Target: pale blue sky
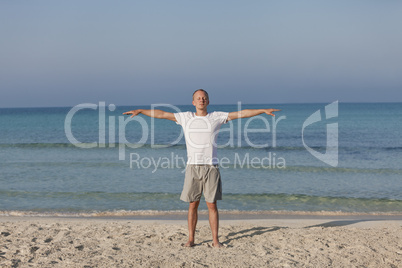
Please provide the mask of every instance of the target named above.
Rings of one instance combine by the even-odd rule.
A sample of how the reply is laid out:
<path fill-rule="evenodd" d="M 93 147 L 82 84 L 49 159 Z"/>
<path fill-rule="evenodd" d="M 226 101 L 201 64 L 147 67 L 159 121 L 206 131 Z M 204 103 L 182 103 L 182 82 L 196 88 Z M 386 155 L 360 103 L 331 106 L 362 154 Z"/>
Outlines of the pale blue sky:
<path fill-rule="evenodd" d="M 101 1 L 97 0 L 41 1 L 11 1 L 1 0 L 0 5 L 0 107 L 73 106 L 82 103 L 103 101 L 119 105 L 146 105 L 154 103 L 190 104 L 193 91 L 201 87 L 209 92 L 212 104 L 259 103 L 330 102 L 336 100 L 347 102 L 402 102 L 402 1 L 341 0 L 337 1 L 191 1 L 187 0 L 155 1 Z"/>

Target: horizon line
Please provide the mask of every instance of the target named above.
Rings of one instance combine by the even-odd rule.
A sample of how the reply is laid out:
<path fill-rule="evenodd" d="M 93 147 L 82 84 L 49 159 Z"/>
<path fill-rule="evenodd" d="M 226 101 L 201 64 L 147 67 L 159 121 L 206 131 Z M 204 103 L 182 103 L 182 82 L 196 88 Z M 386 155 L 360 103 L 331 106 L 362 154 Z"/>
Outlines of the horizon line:
<path fill-rule="evenodd" d="M 282 105 L 313 104 L 325 104 L 328 102 L 287 102 L 279 103 L 281 102 L 275 103 L 244 103 L 240 101 L 231 104 L 224 104 L 220 103 L 214 104 L 216 103 L 209 104 L 209 106 L 225 106 L 236 105 L 240 102 L 244 105 Z M 77 105 L 82 104 L 89 104 L 87 103 L 95 104 L 92 102 L 85 102 L 70 106 L 32 106 L 4 107 L 0 107 L 0 109 L 18 109 L 27 108 L 31 109 L 40 108 L 71 108 Z M 395 104 L 402 103 L 402 101 L 379 101 L 373 102 L 367 101 L 363 102 L 347 101 L 334 100 L 330 102 L 338 101 L 339 103 L 352 104 Z M 154 104 L 167 104 L 177 106 L 192 106 L 192 104 L 179 104 L 161 103 L 139 104 L 118 104 L 110 103 L 106 105 L 112 104 L 118 107 L 141 106 L 140 107 L 153 105 Z M 104 101 L 99 101 L 96 103 L 102 102 L 106 102 Z"/>

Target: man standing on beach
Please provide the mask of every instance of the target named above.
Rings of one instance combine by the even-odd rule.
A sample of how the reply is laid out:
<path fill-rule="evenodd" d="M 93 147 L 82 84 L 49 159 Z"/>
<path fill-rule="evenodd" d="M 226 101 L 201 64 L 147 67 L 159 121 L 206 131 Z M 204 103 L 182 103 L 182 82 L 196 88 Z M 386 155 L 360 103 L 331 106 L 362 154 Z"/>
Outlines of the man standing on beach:
<path fill-rule="evenodd" d="M 217 205 L 217 200 L 222 200 L 222 186 L 218 164 L 216 139 L 221 125 L 235 119 L 252 117 L 263 113 L 274 116 L 273 112 L 281 111 L 277 109 L 248 109 L 229 113 L 225 112 L 217 112 L 207 113 L 207 107 L 209 104 L 209 97 L 207 92 L 202 89 L 198 89 L 193 94 L 193 99 L 192 104 L 196 107 L 196 112 L 171 113 L 160 110 L 153 110 L 139 109 L 130 111 L 123 113 L 132 117 L 141 114 L 156 118 L 172 120 L 183 127 L 186 143 L 188 158 L 183 189 L 180 199 L 189 203 L 188 217 L 189 239 L 185 246 L 190 247 L 195 246 L 195 233 L 198 216 L 198 208 L 201 196 L 203 191 L 209 213 L 209 220 L 213 241 L 213 247 L 222 247 L 218 237 L 219 221 L 219 217 Z"/>

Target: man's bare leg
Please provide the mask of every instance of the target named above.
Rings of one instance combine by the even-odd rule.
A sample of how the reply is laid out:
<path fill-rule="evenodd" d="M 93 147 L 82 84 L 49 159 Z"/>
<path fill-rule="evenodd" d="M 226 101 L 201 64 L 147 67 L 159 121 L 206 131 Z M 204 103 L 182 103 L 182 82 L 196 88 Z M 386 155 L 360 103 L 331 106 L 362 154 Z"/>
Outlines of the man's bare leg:
<path fill-rule="evenodd" d="M 194 240 L 195 242 L 195 232 L 198 219 L 198 208 L 200 201 L 194 201 L 189 204 L 188 217 L 189 241 L 184 245 L 187 247 L 191 247 L 195 245 Z"/>
<path fill-rule="evenodd" d="M 209 214 L 209 221 L 213 239 L 213 247 L 216 247 L 219 248 L 224 246 L 219 242 L 218 234 L 219 226 L 219 215 L 218 211 L 217 204 L 216 202 L 212 203 L 206 202 L 208 208 Z"/>

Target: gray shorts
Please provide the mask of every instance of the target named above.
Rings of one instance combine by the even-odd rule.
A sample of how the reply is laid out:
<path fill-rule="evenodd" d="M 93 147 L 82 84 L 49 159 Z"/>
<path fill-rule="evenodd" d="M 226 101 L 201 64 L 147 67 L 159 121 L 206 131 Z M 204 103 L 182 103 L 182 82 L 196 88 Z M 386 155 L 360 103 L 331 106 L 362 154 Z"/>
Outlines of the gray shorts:
<path fill-rule="evenodd" d="M 186 170 L 184 184 L 182 193 L 180 199 L 186 202 L 190 202 L 199 201 L 201 198 L 202 192 L 204 192 L 205 201 L 209 203 L 213 203 L 218 200 L 222 200 L 222 187 L 221 178 L 218 165 L 187 165 Z"/>

